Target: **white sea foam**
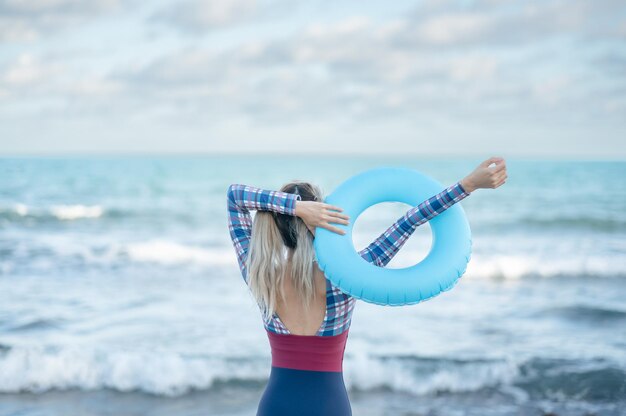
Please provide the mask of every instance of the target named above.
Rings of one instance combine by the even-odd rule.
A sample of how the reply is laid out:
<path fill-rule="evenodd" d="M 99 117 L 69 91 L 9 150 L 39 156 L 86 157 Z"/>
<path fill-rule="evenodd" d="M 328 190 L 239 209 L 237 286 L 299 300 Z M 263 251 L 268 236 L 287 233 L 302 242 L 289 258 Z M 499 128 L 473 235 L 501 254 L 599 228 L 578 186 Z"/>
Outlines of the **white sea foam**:
<path fill-rule="evenodd" d="M 15 213 L 16 213 L 20 216 L 24 216 L 28 215 L 29 210 L 28 206 L 24 204 L 18 203 L 19 204 L 15 204 L 14 209 Z"/>
<path fill-rule="evenodd" d="M 363 354 L 347 361 L 345 373 L 345 379 L 348 386 L 364 390 L 369 390 L 379 388 L 389 388 L 395 391 L 402 391 L 419 395 L 440 392 L 471 392 L 487 387 L 494 387 L 501 384 L 510 385 L 519 375 L 519 365 L 507 361 L 466 363 L 460 365 L 448 364 L 429 369 L 419 369 L 404 360 L 390 361 L 381 361 Z"/>
<path fill-rule="evenodd" d="M 177 396 L 195 389 L 210 389 L 216 382 L 232 380 L 264 382 L 269 372 L 269 356 L 252 360 L 226 360 L 215 358 L 191 358 L 172 352 L 154 352 L 114 351 L 73 347 L 55 351 L 41 347 L 29 347 L 12 349 L 0 358 L 0 392 L 11 393 L 28 391 L 38 393 L 55 389 L 75 389 L 92 390 L 108 388 L 120 391 L 137 390 L 165 396 Z M 364 355 L 360 357 L 347 357 L 344 362 L 346 387 L 366 390 L 384 387 L 419 395 L 437 392 L 471 392 L 487 387 L 511 384 L 519 374 L 519 367 L 512 363 L 501 362 L 491 363 L 480 362 L 461 365 L 448 363 L 438 369 L 417 371 L 402 360 L 384 362 Z"/>
<path fill-rule="evenodd" d="M 469 278 L 485 278 L 511 280 L 515 280 L 526 277 L 589 276 L 600 276 L 609 277 L 626 275 L 626 261 L 623 257 L 598 254 L 589 254 L 578 256 L 553 256 L 548 259 L 539 254 L 532 253 L 528 254 L 510 254 L 474 255 L 468 265 L 465 276 Z"/>
<path fill-rule="evenodd" d="M 67 348 L 54 351 L 41 347 L 13 348 L 0 358 L 0 392 L 9 393 L 26 391 L 33 392 L 41 392 L 53 389 L 80 389 L 91 390 L 109 388 L 121 391 L 139 390 L 150 393 L 171 396 L 179 395 L 194 389 L 209 389 L 215 381 L 224 378 L 254 379 L 264 377 L 263 366 L 233 364 L 220 360 L 196 359 L 186 358 L 179 354 L 173 353 L 118 351 L 108 351 L 93 349 Z"/>
<path fill-rule="evenodd" d="M 122 241 L 112 241 L 108 238 L 78 239 L 71 235 L 42 235 L 37 236 L 37 244 L 31 243 L 34 251 L 34 255 L 21 251 L 20 257 L 14 258 L 15 262 L 22 262 L 25 255 L 30 259 L 29 265 L 33 266 L 46 259 L 38 257 L 42 255 L 49 256 L 52 252 L 54 257 L 47 260 L 57 262 L 79 258 L 90 264 L 106 265 L 130 262 L 163 265 L 182 265 L 208 267 L 213 266 L 233 266 L 232 272 L 236 274 L 236 255 L 228 240 L 222 244 L 209 246 L 197 244 L 184 243 L 173 239 L 160 238 L 126 242 Z M 563 276 L 588 277 L 626 277 L 626 257 L 609 253 L 605 250 L 595 251 L 590 250 L 574 255 L 564 247 L 559 247 L 565 243 L 555 243 L 551 252 L 546 252 L 528 247 L 518 248 L 516 252 L 491 252 L 483 248 L 480 252 L 473 253 L 464 275 L 465 279 L 493 279 L 516 280 L 528 277 L 540 277 L 549 278 Z M 412 252 L 405 252 L 405 257 L 412 257 Z M 7 258 L 6 263 L 13 263 L 13 259 Z M 616 251 L 622 251 L 622 247 L 616 247 Z M 50 262 L 43 262 L 47 268 Z"/>
<path fill-rule="evenodd" d="M 132 260 L 142 262 L 150 262 L 168 265 L 184 263 L 190 263 L 202 265 L 233 264 L 235 260 L 233 251 L 220 249 L 188 245 L 166 240 L 155 239 L 141 242 L 131 243 L 122 248 L 129 256 Z"/>
<path fill-rule="evenodd" d="M 92 206 L 80 205 L 58 205 L 52 207 L 51 210 L 52 214 L 57 218 L 63 220 L 72 220 L 82 218 L 97 218 L 101 217 L 104 212 L 104 210 L 101 206 L 97 205 Z"/>
<path fill-rule="evenodd" d="M 149 239 L 141 241 L 130 242 L 112 241 L 108 238 L 99 238 L 95 236 L 87 240 L 83 239 L 78 239 L 70 235 L 43 234 L 38 236 L 36 244 L 31 243 L 36 252 L 53 253 L 53 261 L 60 261 L 79 258 L 90 264 L 104 265 L 123 262 L 148 263 L 167 265 L 185 264 L 202 266 L 221 265 L 228 265 L 237 266 L 236 257 L 232 247 L 218 246 L 207 247 L 164 239 Z M 31 263 L 41 260 L 31 257 Z M 19 257 L 18 262 L 23 260 Z"/>

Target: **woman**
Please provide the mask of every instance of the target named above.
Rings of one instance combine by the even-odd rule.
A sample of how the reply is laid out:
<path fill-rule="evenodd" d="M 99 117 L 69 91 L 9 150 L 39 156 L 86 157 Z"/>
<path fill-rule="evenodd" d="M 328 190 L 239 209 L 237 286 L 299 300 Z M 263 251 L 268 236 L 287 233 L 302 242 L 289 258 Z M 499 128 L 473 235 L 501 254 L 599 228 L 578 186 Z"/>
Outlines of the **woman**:
<path fill-rule="evenodd" d="M 315 261 L 313 242 L 316 226 L 342 234 L 346 232 L 330 224 L 348 224 L 349 217 L 341 213 L 342 208 L 324 203 L 319 187 L 305 182 L 290 182 L 277 191 L 236 184 L 231 185 L 228 190 L 229 229 L 242 274 L 261 310 L 272 353 L 272 366 L 268 384 L 259 404 L 257 416 L 351 416 L 351 408 L 343 379 L 342 362 L 352 314 L 356 299 L 342 291 L 327 280 Z M 367 261 L 383 267 L 391 260 L 417 227 L 466 197 L 475 190 L 481 188 L 498 188 L 507 179 L 505 162 L 502 158 L 493 157 L 483 162 L 465 178 L 411 209 L 368 246 L 358 253 Z M 250 210 L 258 210 L 253 222 Z"/>

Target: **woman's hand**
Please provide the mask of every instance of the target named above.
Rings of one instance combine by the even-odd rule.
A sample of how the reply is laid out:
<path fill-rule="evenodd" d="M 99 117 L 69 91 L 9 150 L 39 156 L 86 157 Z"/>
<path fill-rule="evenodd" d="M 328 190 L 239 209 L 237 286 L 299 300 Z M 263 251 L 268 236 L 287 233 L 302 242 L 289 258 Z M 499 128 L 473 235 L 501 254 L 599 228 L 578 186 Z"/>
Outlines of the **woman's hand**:
<path fill-rule="evenodd" d="M 315 234 L 315 227 L 319 227 L 327 229 L 338 234 L 345 235 L 345 231 L 329 224 L 334 223 L 348 225 L 349 216 L 340 213 L 343 209 L 322 202 L 312 201 L 303 201 L 299 200 L 296 201 L 295 212 L 296 216 L 301 218 L 314 236 Z"/>
<path fill-rule="evenodd" d="M 471 173 L 461 180 L 461 185 L 465 190 L 466 192 L 470 193 L 477 189 L 484 188 L 492 188 L 494 189 L 502 185 L 506 181 L 507 177 L 506 167 L 504 159 L 500 157 L 492 157 L 482 162 L 472 173 Z M 496 165 L 493 167 L 489 167 L 492 163 Z"/>

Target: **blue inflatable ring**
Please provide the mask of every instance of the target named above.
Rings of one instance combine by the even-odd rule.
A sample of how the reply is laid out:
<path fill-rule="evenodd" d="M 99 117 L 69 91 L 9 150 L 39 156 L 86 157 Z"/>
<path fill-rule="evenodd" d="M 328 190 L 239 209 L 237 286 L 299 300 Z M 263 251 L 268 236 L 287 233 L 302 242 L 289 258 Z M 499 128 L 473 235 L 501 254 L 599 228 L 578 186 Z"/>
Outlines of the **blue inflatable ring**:
<path fill-rule="evenodd" d="M 429 221 L 432 233 L 432 246 L 426 258 L 411 267 L 399 269 L 391 269 L 377 266 L 368 262 L 359 255 L 353 244 L 352 228 L 358 216 L 370 206 L 383 202 L 401 202 L 415 206 L 442 191 L 444 187 L 434 180 L 412 169 L 393 167 L 383 167 L 366 171 L 354 176 L 343 183 L 325 199 L 326 203 L 341 207 L 350 218 L 350 225 L 332 224 L 346 231 L 345 236 L 317 227 L 314 245 L 318 264 L 330 281 L 346 293 L 370 303 L 395 306 L 413 304 L 426 300 L 452 288 L 465 271 L 471 255 L 471 232 L 465 213 L 460 204 L 455 204 Z"/>

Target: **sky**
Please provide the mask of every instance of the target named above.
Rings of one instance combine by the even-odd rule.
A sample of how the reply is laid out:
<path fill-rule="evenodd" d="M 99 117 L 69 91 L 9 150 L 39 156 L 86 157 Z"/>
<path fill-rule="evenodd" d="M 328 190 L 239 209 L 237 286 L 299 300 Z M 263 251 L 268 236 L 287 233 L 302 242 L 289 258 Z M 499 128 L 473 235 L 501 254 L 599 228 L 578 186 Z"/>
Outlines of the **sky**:
<path fill-rule="evenodd" d="M 0 0 L 0 155 L 273 153 L 358 154 L 392 154 L 624 159 L 626 155 L 626 5 L 622 0 L 462 1 L 436 0 L 417 1 L 219 0 L 153 1 L 123 0 Z"/>

